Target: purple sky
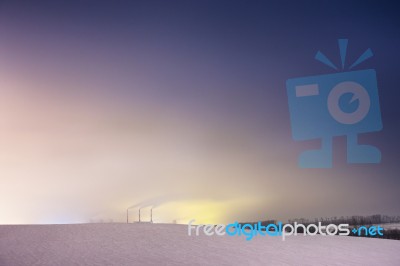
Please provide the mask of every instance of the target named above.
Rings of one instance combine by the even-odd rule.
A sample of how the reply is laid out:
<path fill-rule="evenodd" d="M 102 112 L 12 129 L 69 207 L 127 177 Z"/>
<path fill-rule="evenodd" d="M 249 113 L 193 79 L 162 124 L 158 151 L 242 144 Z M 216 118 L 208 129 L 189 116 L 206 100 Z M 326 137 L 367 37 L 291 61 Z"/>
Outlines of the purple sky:
<path fill-rule="evenodd" d="M 158 205 L 156 220 L 167 222 L 177 220 L 182 223 L 195 217 L 198 221 L 219 222 L 236 220 L 376 214 L 399 214 L 399 119 L 398 65 L 400 61 L 399 6 L 375 1 L 279 1 L 273 2 L 249 1 L 121 1 L 117 3 L 97 1 L 34 1 L 1 1 L 0 6 L 0 171 L 0 223 L 33 223 L 78 222 L 101 218 L 123 220 L 126 207 L 142 202 Z M 306 148 L 319 146 L 317 140 L 303 143 L 292 141 L 285 83 L 290 78 L 335 73 L 313 58 L 320 49 L 335 63 L 339 63 L 338 38 L 349 38 L 348 60 L 352 62 L 369 47 L 375 55 L 356 69 L 375 68 L 377 75 L 384 131 L 362 135 L 360 141 L 378 146 L 382 152 L 382 163 L 377 165 L 347 165 L 345 155 L 345 139 L 341 137 L 334 139 L 334 167 L 330 169 L 301 169 L 297 167 L 297 155 Z"/>

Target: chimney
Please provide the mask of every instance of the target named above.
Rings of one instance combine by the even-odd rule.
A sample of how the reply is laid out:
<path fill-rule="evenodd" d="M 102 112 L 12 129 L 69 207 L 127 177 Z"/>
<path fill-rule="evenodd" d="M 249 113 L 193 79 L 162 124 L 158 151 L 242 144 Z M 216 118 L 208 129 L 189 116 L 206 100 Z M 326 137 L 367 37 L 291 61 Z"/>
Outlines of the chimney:
<path fill-rule="evenodd" d="M 150 222 L 153 223 L 152 216 L 153 218 L 152 214 L 152 210 L 153 210 L 151 207 L 150 218 L 151 218 Z"/>
<path fill-rule="evenodd" d="M 139 207 L 139 222 L 141 222 L 141 209 Z"/>

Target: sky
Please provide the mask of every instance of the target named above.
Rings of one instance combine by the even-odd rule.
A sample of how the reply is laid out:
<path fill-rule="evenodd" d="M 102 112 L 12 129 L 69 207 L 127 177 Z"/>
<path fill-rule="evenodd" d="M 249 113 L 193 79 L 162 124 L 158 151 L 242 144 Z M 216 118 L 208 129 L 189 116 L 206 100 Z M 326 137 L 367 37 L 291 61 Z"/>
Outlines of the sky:
<path fill-rule="evenodd" d="M 183 223 L 193 219 L 206 223 L 377 214 L 400 215 L 399 173 L 400 141 L 398 72 L 400 39 L 399 6 L 388 1 L 89 1 L 0 1 L 0 223 L 71 223 L 93 221 L 126 221 L 126 209 L 130 207 L 129 220 L 137 220 L 137 209 L 142 206 L 142 219 L 149 219 L 149 211 L 152 206 L 154 221 Z M 338 44 L 340 37 L 349 39 L 347 60 L 352 63 L 369 47 L 375 56 L 357 66 L 357 70 L 376 69 L 383 126 L 383 131 L 359 135 L 360 142 L 374 145 L 382 151 L 381 164 L 346 164 L 346 137 L 334 137 L 334 165 L 327 169 L 304 169 L 298 167 L 297 158 L 302 151 L 320 145 L 318 140 L 299 142 L 292 140 L 286 85 L 286 80 L 292 78 L 337 73 L 313 58 L 318 50 L 322 51 L 336 64 L 340 64 Z"/>

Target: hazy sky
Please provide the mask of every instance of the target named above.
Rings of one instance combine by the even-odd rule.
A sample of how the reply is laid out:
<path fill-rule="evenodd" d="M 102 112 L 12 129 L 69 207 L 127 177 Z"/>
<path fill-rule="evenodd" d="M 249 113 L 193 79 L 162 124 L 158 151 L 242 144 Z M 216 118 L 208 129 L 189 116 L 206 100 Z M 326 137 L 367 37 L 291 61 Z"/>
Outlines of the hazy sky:
<path fill-rule="evenodd" d="M 146 219 L 151 205 L 155 205 L 154 220 L 161 222 L 184 222 L 193 218 L 200 222 L 220 222 L 303 217 L 318 217 L 360 214 L 400 214 L 400 165 L 399 86 L 400 8 L 394 3 L 378 1 L 120 1 L 0 1 L 0 223 L 46 223 L 79 222 L 104 219 L 124 220 L 126 207 L 143 205 Z M 332 169 L 299 169 L 296 157 L 305 149 L 318 146 L 318 141 L 296 142 L 292 140 L 285 83 L 288 78 L 336 73 L 313 58 L 319 49 L 336 63 L 340 63 L 337 38 L 349 38 L 348 61 L 352 62 L 369 47 L 375 56 L 358 66 L 357 70 L 375 68 L 377 75 L 384 131 L 362 135 L 359 141 L 376 145 L 382 152 L 382 163 L 377 165 L 346 165 L 345 140 L 342 136 L 334 140 L 334 165 Z M 131 219 L 137 214 L 133 207 Z"/>

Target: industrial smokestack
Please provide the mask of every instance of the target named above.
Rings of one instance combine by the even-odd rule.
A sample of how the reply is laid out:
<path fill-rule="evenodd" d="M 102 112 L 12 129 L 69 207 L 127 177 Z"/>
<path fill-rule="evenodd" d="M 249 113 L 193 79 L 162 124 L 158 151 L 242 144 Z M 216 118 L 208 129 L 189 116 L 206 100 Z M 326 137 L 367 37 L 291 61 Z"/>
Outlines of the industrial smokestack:
<path fill-rule="evenodd" d="M 129 209 L 127 209 L 127 217 L 126 220 L 128 224 L 129 222 Z"/>
<path fill-rule="evenodd" d="M 141 209 L 139 207 L 139 222 L 141 222 Z"/>
<path fill-rule="evenodd" d="M 150 219 L 151 217 L 150 222 L 153 223 L 152 216 L 153 218 L 152 213 L 152 209 L 153 211 L 152 207 L 150 213 Z"/>

